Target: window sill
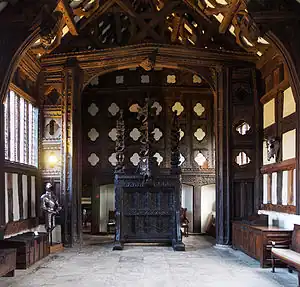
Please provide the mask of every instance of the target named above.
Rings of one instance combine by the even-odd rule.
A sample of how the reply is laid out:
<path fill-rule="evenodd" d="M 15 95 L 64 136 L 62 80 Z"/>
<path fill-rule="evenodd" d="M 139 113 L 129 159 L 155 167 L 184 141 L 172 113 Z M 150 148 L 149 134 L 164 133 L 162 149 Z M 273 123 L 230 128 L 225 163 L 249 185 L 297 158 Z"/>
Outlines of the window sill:
<path fill-rule="evenodd" d="M 272 211 L 291 214 L 296 214 L 296 206 L 292 205 L 275 205 L 270 203 L 268 204 L 262 204 L 261 209 L 261 210 Z"/>
<path fill-rule="evenodd" d="M 5 160 L 4 165 L 4 171 L 6 172 L 23 173 L 27 173 L 36 174 L 38 170 L 38 168 L 34 166 L 24 164 L 15 162 L 13 162 Z"/>
<path fill-rule="evenodd" d="M 265 165 L 261 168 L 261 173 L 264 174 L 269 174 L 274 172 L 288 170 L 292 170 L 296 168 L 296 159 L 294 158 L 292 159 L 284 160 L 284 161 L 276 163 Z"/>

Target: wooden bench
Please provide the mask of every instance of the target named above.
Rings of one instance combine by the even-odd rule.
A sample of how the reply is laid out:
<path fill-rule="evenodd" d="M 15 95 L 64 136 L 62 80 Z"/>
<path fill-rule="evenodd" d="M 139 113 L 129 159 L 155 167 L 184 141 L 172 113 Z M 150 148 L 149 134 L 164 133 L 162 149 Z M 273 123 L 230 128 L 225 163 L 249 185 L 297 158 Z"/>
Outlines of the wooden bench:
<path fill-rule="evenodd" d="M 0 250 L 0 276 L 8 277 L 12 277 L 14 276 L 14 272 L 16 268 L 16 249 L 6 249 L 4 250 Z"/>
<path fill-rule="evenodd" d="M 290 244 L 290 248 L 280 248 L 283 244 L 283 246 L 287 243 L 286 241 L 280 242 L 272 242 L 272 247 L 271 251 L 272 259 L 272 271 L 274 274 L 275 270 L 275 266 L 276 260 L 281 260 L 279 261 L 283 262 L 288 265 L 289 271 L 290 272 L 292 271 L 291 267 L 296 269 L 298 273 L 298 285 L 300 285 L 300 225 L 295 224 L 293 232 L 291 241 L 289 242 Z"/>
<path fill-rule="evenodd" d="M 47 233 L 40 233 L 36 235 L 32 232 L 29 232 L 22 234 L 5 239 L 0 241 L 0 248 L 2 251 L 13 248 L 17 250 L 16 265 L 16 269 L 26 269 L 35 263 L 39 260 L 45 257 L 49 254 L 49 242 Z"/>

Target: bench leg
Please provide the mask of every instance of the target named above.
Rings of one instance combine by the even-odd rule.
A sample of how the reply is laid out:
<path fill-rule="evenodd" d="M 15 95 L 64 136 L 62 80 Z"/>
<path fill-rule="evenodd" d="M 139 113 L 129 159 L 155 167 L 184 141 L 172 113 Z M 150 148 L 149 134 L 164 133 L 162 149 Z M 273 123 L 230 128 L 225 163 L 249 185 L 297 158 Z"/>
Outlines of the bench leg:
<path fill-rule="evenodd" d="M 275 259 L 273 255 L 271 256 L 272 260 L 272 272 L 275 273 Z"/>
<path fill-rule="evenodd" d="M 5 275 L 2 277 L 14 277 L 15 270 L 13 270 L 9 272 Z"/>

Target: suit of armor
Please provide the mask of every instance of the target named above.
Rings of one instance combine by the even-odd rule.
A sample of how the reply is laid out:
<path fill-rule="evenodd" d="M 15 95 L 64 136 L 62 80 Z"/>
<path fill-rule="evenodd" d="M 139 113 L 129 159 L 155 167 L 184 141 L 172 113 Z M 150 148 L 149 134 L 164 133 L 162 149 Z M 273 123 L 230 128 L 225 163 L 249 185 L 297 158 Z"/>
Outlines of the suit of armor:
<path fill-rule="evenodd" d="M 51 232 L 55 226 L 55 216 L 59 213 L 62 208 L 60 206 L 56 197 L 51 190 L 52 186 L 49 182 L 46 185 L 46 192 L 41 197 L 41 208 L 45 213 L 45 228 L 47 232 Z"/>

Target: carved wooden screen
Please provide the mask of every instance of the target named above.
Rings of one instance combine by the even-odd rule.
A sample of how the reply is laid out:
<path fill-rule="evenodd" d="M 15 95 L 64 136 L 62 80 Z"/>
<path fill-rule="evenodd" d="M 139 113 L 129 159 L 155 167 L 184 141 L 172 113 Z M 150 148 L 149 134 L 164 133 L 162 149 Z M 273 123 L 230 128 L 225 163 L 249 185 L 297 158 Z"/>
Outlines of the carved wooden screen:
<path fill-rule="evenodd" d="M 128 241 L 135 239 L 139 239 L 141 241 L 145 240 L 149 241 L 149 235 L 153 239 L 167 238 L 172 239 L 174 234 L 174 228 L 175 224 L 174 220 L 175 206 L 174 207 L 175 198 L 174 200 L 175 192 L 174 188 L 154 187 L 138 187 L 134 188 L 123 188 L 123 215 L 122 219 L 123 233 L 124 238 Z"/>
<path fill-rule="evenodd" d="M 154 128 L 151 134 L 153 138 L 153 147 L 155 151 L 155 156 L 160 168 L 170 168 L 170 143 L 172 115 L 175 110 L 178 114 L 181 133 L 180 147 L 183 173 L 187 183 L 194 185 L 202 181 L 196 179 L 207 173 L 214 174 L 213 100 L 212 94 L 208 86 L 201 76 L 186 72 L 163 69 L 146 72 L 140 68 L 128 70 L 123 70 L 94 78 L 83 94 L 83 180 L 85 185 L 91 184 L 93 177 L 97 177 L 98 184 L 104 184 L 113 182 L 113 172 L 116 161 L 115 157 L 116 121 L 121 108 L 124 112 L 126 135 L 125 142 L 126 146 L 125 163 L 126 168 L 136 169 L 138 159 L 140 131 L 139 133 L 140 122 L 136 118 L 134 111 L 138 105 L 143 107 L 146 97 L 151 98 L 151 102 L 156 108 L 156 114 L 154 118 Z"/>

